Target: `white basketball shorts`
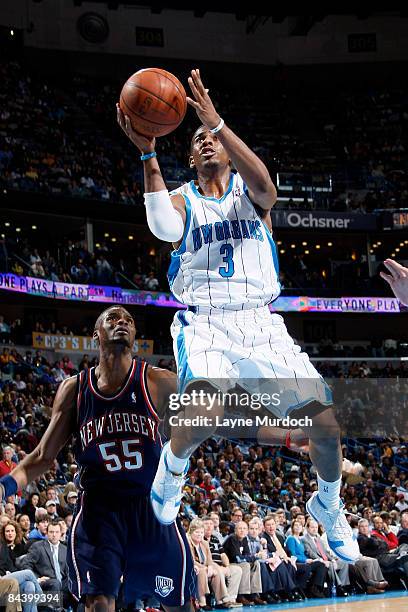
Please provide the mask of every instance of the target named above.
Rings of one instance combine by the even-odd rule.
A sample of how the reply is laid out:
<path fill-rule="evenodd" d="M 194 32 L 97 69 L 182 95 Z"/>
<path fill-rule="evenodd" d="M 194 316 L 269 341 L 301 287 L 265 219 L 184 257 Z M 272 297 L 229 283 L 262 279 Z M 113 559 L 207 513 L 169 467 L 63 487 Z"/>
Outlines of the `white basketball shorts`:
<path fill-rule="evenodd" d="M 307 354 L 295 343 L 288 333 L 282 316 L 276 313 L 272 314 L 267 306 L 259 308 L 234 311 L 197 306 L 178 311 L 175 316 L 171 328 L 179 381 L 179 391 L 182 392 L 191 381 L 198 379 L 213 381 L 224 392 L 238 384 L 250 393 L 268 392 L 268 388 L 276 389 L 278 384 L 282 399 L 279 406 L 268 406 L 269 410 L 277 417 L 283 418 L 293 411 L 315 401 L 323 405 L 333 404 L 331 390 L 312 364 Z"/>

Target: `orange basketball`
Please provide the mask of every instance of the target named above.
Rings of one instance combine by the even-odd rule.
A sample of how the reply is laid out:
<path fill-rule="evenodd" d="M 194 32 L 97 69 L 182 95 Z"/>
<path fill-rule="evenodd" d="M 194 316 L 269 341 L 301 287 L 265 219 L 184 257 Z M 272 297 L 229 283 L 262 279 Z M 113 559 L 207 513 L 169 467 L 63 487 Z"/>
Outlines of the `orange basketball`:
<path fill-rule="evenodd" d="M 174 75 L 164 70 L 157 68 L 148 68 L 140 70 L 132 75 L 123 86 L 120 97 L 120 107 L 123 113 L 129 116 L 134 130 L 147 136 L 163 136 L 170 133 L 178 127 L 184 118 L 187 108 L 186 95 L 184 87 Z"/>

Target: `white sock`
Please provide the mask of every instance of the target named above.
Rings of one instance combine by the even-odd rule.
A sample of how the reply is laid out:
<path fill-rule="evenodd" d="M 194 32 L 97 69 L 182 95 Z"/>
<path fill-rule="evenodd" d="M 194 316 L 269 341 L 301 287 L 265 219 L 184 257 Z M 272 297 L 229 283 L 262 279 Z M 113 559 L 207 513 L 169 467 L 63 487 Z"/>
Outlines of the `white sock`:
<path fill-rule="evenodd" d="M 318 496 L 321 501 L 328 509 L 333 510 L 338 509 L 339 505 L 341 483 L 343 482 L 341 477 L 337 480 L 333 482 L 328 482 L 324 480 L 317 475 L 318 485 Z"/>
<path fill-rule="evenodd" d="M 166 448 L 166 453 L 167 463 L 170 471 L 175 474 L 182 474 L 188 464 L 189 459 L 184 458 L 180 458 L 174 455 L 171 449 L 171 442 Z"/>

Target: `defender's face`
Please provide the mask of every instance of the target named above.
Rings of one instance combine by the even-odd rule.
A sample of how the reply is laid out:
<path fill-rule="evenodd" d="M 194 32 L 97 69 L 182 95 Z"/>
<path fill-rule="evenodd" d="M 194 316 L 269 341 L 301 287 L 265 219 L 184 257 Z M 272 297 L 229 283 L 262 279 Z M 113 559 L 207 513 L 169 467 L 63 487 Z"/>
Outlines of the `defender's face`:
<path fill-rule="evenodd" d="M 134 321 L 132 317 L 125 308 L 117 307 L 108 310 L 104 315 L 98 330 L 94 331 L 94 338 L 98 338 L 100 344 L 115 344 L 122 345 L 128 348 L 132 347 L 134 343 L 136 331 Z"/>
<path fill-rule="evenodd" d="M 191 149 L 190 164 L 191 168 L 195 167 L 198 172 L 202 169 L 204 169 L 216 166 L 227 166 L 230 160 L 226 151 L 219 140 L 216 134 L 212 134 L 209 129 L 205 127 L 200 127 L 193 136 Z"/>

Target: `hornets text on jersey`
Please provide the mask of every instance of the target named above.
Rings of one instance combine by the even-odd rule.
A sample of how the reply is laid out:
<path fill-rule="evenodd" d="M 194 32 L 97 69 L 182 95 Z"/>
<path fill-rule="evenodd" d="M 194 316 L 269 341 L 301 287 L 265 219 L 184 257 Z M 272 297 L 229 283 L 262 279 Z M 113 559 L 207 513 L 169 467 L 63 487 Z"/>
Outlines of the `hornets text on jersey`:
<path fill-rule="evenodd" d="M 151 485 L 156 472 L 162 446 L 158 427 L 159 419 L 154 409 L 147 387 L 147 364 L 141 360 L 133 359 L 131 367 L 121 389 L 112 396 L 103 395 L 98 389 L 95 374 L 95 368 L 90 368 L 87 372 L 83 371 L 78 375 L 77 422 L 78 431 L 75 447 L 75 455 L 79 468 L 77 483 L 80 489 L 100 488 L 100 490 L 119 492 L 124 490 L 128 494 L 149 494 Z"/>
<path fill-rule="evenodd" d="M 186 209 L 186 221 L 184 235 L 179 248 L 172 253 L 168 276 L 171 291 L 179 301 L 190 306 L 204 306 L 231 310 L 256 308 L 264 306 L 274 300 L 280 294 L 278 257 L 276 246 L 271 233 L 261 218 L 248 196 L 248 189 L 239 174 L 231 173 L 229 185 L 224 195 L 219 199 L 204 196 L 200 194 L 194 182 L 186 183 L 170 194 L 180 193 L 184 197 Z"/>

